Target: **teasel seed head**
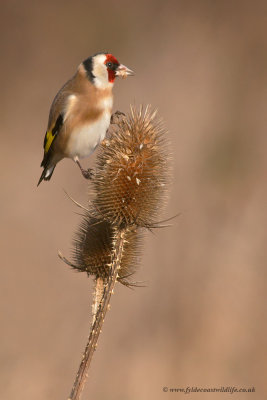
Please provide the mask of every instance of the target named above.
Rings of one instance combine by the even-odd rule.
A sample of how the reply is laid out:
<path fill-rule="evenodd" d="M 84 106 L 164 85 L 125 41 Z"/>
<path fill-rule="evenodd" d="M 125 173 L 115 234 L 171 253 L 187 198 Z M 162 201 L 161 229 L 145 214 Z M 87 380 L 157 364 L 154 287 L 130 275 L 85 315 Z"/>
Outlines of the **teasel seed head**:
<path fill-rule="evenodd" d="M 97 279 L 101 277 L 105 283 L 109 275 L 114 248 L 113 243 L 116 227 L 112 225 L 97 215 L 93 216 L 89 213 L 84 216 L 78 231 L 75 236 L 74 241 L 74 246 L 72 252 L 73 262 L 65 261 L 75 269 L 79 271 L 86 272 L 90 275 L 92 275 Z M 136 227 L 131 226 L 125 230 L 125 234 L 123 252 L 121 263 L 118 275 L 118 281 L 127 286 L 134 286 L 135 284 L 131 282 L 131 278 L 138 266 L 141 251 L 142 233 L 137 231 Z"/>
<path fill-rule="evenodd" d="M 121 119 L 102 145 L 97 157 L 97 170 L 93 184 L 96 192 L 96 196 L 93 204 L 104 220 L 121 227 L 133 225 L 141 227 L 151 227 L 159 218 L 159 213 L 165 198 L 169 175 L 168 160 L 169 156 L 165 136 L 165 132 L 161 122 L 156 119 L 156 112 L 152 112 L 148 106 L 144 111 L 141 106 L 140 109 L 131 108 L 131 113 L 125 118 Z"/>

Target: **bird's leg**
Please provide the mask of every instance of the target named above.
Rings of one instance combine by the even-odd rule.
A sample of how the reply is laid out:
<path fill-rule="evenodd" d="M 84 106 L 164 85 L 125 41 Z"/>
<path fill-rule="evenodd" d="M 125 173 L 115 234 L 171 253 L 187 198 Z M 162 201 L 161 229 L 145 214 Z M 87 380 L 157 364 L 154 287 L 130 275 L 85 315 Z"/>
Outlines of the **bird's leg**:
<path fill-rule="evenodd" d="M 84 170 L 86 169 L 83 169 L 79 161 L 78 157 L 75 157 L 74 161 L 76 162 L 80 169 L 85 179 L 92 179 L 94 175 L 93 170 L 89 168 L 90 169 Z"/>
<path fill-rule="evenodd" d="M 121 121 L 119 120 L 125 118 L 125 113 L 122 112 L 117 110 L 116 112 L 115 112 L 111 115 L 110 124 L 117 124 Z"/>

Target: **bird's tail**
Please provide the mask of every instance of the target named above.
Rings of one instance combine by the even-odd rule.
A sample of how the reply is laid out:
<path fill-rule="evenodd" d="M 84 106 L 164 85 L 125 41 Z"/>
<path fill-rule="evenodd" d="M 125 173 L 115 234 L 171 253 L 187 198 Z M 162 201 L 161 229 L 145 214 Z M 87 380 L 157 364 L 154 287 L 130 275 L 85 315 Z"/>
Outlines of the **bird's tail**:
<path fill-rule="evenodd" d="M 37 186 L 39 186 L 39 185 L 43 180 L 47 180 L 46 181 L 51 179 L 53 173 L 55 168 L 55 164 L 54 166 L 52 166 L 48 168 L 44 168 L 44 169 L 38 182 Z"/>

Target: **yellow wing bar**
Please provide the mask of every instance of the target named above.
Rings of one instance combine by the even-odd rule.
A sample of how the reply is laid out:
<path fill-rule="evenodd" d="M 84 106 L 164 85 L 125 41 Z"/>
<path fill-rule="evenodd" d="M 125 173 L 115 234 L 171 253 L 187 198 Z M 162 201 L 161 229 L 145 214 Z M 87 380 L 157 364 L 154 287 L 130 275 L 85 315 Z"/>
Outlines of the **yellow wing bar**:
<path fill-rule="evenodd" d="M 60 114 L 57 119 L 55 124 L 52 130 L 48 130 L 46 133 L 44 140 L 44 150 L 45 154 L 47 154 L 55 138 L 58 134 L 62 125 L 63 125 L 63 118 L 62 114 Z"/>
<path fill-rule="evenodd" d="M 52 134 L 52 131 L 47 131 L 45 137 L 45 143 L 44 150 L 46 154 L 48 152 L 51 145 L 55 137 L 56 136 Z"/>

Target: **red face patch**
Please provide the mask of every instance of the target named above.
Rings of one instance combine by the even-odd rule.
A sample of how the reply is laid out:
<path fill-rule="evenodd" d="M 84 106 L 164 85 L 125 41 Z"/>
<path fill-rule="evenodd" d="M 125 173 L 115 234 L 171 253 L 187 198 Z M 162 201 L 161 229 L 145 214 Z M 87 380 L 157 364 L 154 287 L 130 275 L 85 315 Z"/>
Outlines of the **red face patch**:
<path fill-rule="evenodd" d="M 106 54 L 106 59 L 104 63 L 106 65 L 108 73 L 108 78 L 109 82 L 113 83 L 115 79 L 116 75 L 115 75 L 117 67 L 119 66 L 119 63 L 117 59 L 111 54 Z"/>

